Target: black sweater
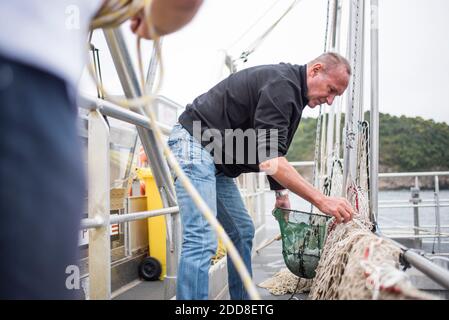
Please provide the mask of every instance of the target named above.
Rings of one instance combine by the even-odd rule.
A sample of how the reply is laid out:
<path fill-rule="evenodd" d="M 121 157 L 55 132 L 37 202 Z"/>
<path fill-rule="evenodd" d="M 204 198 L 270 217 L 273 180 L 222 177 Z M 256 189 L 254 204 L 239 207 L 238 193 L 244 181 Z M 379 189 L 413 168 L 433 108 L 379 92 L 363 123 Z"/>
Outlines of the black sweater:
<path fill-rule="evenodd" d="M 301 119 L 302 111 L 308 102 L 307 97 L 306 65 L 301 66 L 281 63 L 276 65 L 266 65 L 249 68 L 233 74 L 193 101 L 179 117 L 179 123 L 197 139 L 213 155 L 217 169 L 230 177 L 237 177 L 242 173 L 259 171 L 259 163 L 269 159 L 281 156 L 285 156 Z M 225 129 L 240 129 L 248 133 L 243 145 L 244 154 L 235 151 L 238 145 L 233 134 L 237 132 Z M 285 189 L 268 175 L 271 190 Z M 205 136 L 206 129 L 218 129 L 214 131 L 208 130 L 215 137 L 210 139 Z M 194 121 L 201 125 L 199 131 L 194 131 Z M 277 136 L 273 133 L 269 129 L 277 129 Z M 218 131 L 223 138 L 217 140 Z M 272 148 L 273 143 L 277 148 Z M 247 138 L 253 136 L 255 139 Z"/>

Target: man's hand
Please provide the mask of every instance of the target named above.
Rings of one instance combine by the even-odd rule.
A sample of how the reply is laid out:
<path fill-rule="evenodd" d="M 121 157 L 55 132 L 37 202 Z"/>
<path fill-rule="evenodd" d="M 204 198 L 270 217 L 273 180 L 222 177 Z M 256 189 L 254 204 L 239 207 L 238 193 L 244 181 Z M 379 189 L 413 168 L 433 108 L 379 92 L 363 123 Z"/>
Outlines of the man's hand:
<path fill-rule="evenodd" d="M 157 34 L 161 36 L 177 31 L 191 21 L 197 12 L 203 1 L 204 0 L 153 0 L 151 8 L 151 22 L 153 25 Z M 146 39 L 151 39 L 152 36 L 143 10 L 131 19 L 131 29 L 136 35 Z"/>
<path fill-rule="evenodd" d="M 329 215 L 334 216 L 337 223 L 342 223 L 342 222 L 346 223 L 350 221 L 353 217 L 354 211 L 349 202 L 344 198 L 339 198 L 323 196 L 323 199 L 319 202 L 317 204 L 318 209 L 322 212 Z"/>
<path fill-rule="evenodd" d="M 276 196 L 276 198 L 275 207 L 278 208 L 290 209 L 291 208 L 288 194 L 280 196 Z"/>
<path fill-rule="evenodd" d="M 335 217 L 338 223 L 351 221 L 354 211 L 349 202 L 343 198 L 336 198 L 324 196 L 321 192 L 316 189 L 299 174 L 289 163 L 285 157 L 278 157 L 262 162 L 259 166 L 260 170 L 265 172 L 273 178 L 280 184 L 287 189 L 293 192 L 314 205 L 322 212 Z"/>

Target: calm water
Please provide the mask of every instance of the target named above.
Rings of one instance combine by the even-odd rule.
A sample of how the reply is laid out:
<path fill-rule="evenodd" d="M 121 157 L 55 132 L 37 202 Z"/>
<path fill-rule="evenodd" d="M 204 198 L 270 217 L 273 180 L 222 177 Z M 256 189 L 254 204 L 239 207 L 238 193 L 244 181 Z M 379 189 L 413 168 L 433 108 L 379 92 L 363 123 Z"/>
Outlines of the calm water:
<path fill-rule="evenodd" d="M 379 208 L 379 223 L 381 227 L 383 226 L 387 227 L 396 224 L 411 226 L 413 226 L 414 208 Z M 430 225 L 436 225 L 436 209 L 432 207 L 425 208 L 419 208 L 419 220 L 421 226 Z M 409 200 L 411 196 L 409 190 L 405 190 L 401 191 L 387 191 L 379 193 L 379 201 L 386 200 Z M 449 207 L 440 207 L 440 217 L 441 225 L 449 226 Z M 440 200 L 440 204 L 448 204 L 449 196 L 449 190 L 441 190 L 439 196 Z M 434 200 L 434 191 L 420 191 L 420 198 L 423 200 Z M 425 202 L 421 204 L 429 205 L 434 203 Z M 449 228 L 446 228 L 442 230 L 447 232 Z"/>

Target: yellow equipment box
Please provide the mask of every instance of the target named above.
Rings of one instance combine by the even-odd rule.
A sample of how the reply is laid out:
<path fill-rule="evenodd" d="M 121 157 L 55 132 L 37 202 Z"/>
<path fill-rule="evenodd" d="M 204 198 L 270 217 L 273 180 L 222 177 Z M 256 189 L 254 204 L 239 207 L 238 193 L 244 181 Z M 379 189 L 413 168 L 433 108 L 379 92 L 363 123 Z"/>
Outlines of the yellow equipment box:
<path fill-rule="evenodd" d="M 166 224 L 165 215 L 148 218 L 149 255 L 159 261 L 162 267 L 162 270 L 160 280 L 164 279 L 166 275 Z M 147 210 L 149 211 L 163 208 L 162 200 L 158 189 L 150 168 L 137 168 L 137 177 L 145 182 L 145 195 L 147 199 Z"/>

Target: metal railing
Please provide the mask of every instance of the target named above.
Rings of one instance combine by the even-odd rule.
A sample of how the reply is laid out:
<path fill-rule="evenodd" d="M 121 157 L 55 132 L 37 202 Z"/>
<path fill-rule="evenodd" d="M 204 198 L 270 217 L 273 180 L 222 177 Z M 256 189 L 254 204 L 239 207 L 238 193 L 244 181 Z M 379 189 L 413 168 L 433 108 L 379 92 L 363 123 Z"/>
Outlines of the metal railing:
<path fill-rule="evenodd" d="M 88 120 L 89 124 L 88 137 L 88 167 L 89 177 L 88 218 L 81 220 L 81 229 L 89 229 L 89 299 L 111 299 L 111 270 L 109 225 L 119 223 L 134 221 L 162 215 L 173 215 L 179 213 L 179 208 L 175 206 L 170 206 L 162 209 L 114 215 L 109 215 L 109 201 L 108 197 L 110 185 L 109 180 L 109 129 L 101 114 L 135 125 L 139 128 L 149 130 L 149 119 L 144 116 L 122 108 L 113 103 L 85 95 L 81 95 L 79 101 L 79 107 L 89 110 Z M 255 221 L 256 227 L 263 225 L 265 209 L 264 196 L 265 178 L 264 174 L 245 174 L 238 184 L 242 192 L 242 196 L 249 211 Z M 167 300 L 174 295 L 174 291 L 167 292 L 174 287 L 174 280 L 177 274 L 173 274 L 171 280 L 167 275 L 168 282 L 173 281 L 171 285 L 165 287 Z M 172 240 L 168 239 L 170 250 L 177 252 L 179 245 Z M 167 260 L 167 270 L 172 263 L 172 270 L 176 268 L 177 262 L 176 255 L 173 260 Z M 157 123 L 166 133 L 170 132 L 170 128 L 162 123 Z M 162 97 L 157 98 L 164 104 L 173 103 L 169 99 Z"/>
<path fill-rule="evenodd" d="M 414 233 L 409 235 L 411 238 L 419 236 L 420 233 L 427 230 L 420 230 L 421 228 L 419 221 L 419 208 L 435 208 L 435 225 L 426 225 L 425 228 L 435 228 L 433 235 L 437 239 L 448 237 L 448 233 L 441 232 L 441 228 L 447 228 L 447 226 L 441 224 L 440 209 L 449 207 L 449 199 L 440 198 L 440 192 L 439 177 L 444 176 L 449 176 L 449 172 L 445 171 L 440 171 L 436 172 L 413 172 L 391 173 L 379 173 L 379 179 L 398 178 L 405 178 L 410 177 L 415 178 L 415 184 L 412 191 L 416 193 L 419 197 L 419 177 L 434 177 L 434 199 L 422 199 L 418 197 L 414 199 L 412 198 L 408 200 L 378 200 L 378 208 L 381 209 L 409 208 L 414 209 L 414 225 L 410 227 Z M 299 161 L 297 162 L 290 162 L 291 165 L 295 167 L 310 167 L 314 165 L 314 161 Z M 396 228 L 404 228 L 408 226 L 397 225 Z M 441 247 L 441 242 L 439 239 L 439 247 Z M 389 231 L 388 235 L 393 236 Z M 424 237 L 432 237 L 427 235 Z"/>
<path fill-rule="evenodd" d="M 167 215 L 172 218 L 171 225 L 173 230 L 168 230 L 167 249 L 167 279 L 165 289 L 165 295 L 167 299 L 174 295 L 174 281 L 176 273 L 177 259 L 177 247 L 174 243 L 179 236 L 180 232 L 176 226 L 174 214 L 178 213 L 178 209 L 173 201 L 168 202 L 166 198 L 171 198 L 163 191 L 172 188 L 170 180 L 169 185 L 165 185 L 160 171 L 163 166 L 153 166 L 154 179 L 160 183 L 158 187 L 166 209 L 134 213 L 109 217 L 109 201 L 108 197 L 110 185 L 109 178 L 109 129 L 100 113 L 125 122 L 136 125 L 138 131 L 145 150 L 152 150 L 149 156 L 153 165 L 158 161 L 158 157 L 152 157 L 155 153 L 153 146 L 147 138 L 150 136 L 149 119 L 145 116 L 132 111 L 126 110 L 110 102 L 84 95 L 80 95 L 79 106 L 89 110 L 88 150 L 89 202 L 88 219 L 84 219 L 81 224 L 83 229 L 89 229 L 89 298 L 94 299 L 111 299 L 110 275 L 111 271 L 109 229 L 109 224 L 143 219 L 154 216 Z M 170 128 L 158 122 L 158 124 L 166 135 L 170 132 Z M 167 99 L 160 99 L 166 103 L 171 101 Z"/>
<path fill-rule="evenodd" d="M 119 215 L 117 215 L 110 217 L 109 222 L 110 226 L 112 224 L 128 222 L 133 221 L 140 220 L 152 217 L 160 216 L 170 214 L 174 214 L 179 212 L 179 207 L 171 207 L 162 209 L 147 211 L 136 212 Z M 107 222 L 100 218 L 102 217 L 97 217 L 92 219 L 90 218 L 82 219 L 80 229 L 85 229 L 98 228 L 107 226 Z"/>
<path fill-rule="evenodd" d="M 146 117 L 142 115 L 129 110 L 127 110 L 111 102 L 84 94 L 80 94 L 78 98 L 78 107 L 80 107 L 89 110 L 97 110 L 103 115 L 112 117 L 119 120 L 135 125 L 148 130 L 151 130 L 150 125 L 150 120 Z M 170 133 L 171 127 L 165 124 L 158 122 L 157 124 L 163 133 L 167 135 Z M 165 102 L 167 100 L 162 100 L 164 97 L 157 97 L 156 100 L 157 102 L 159 99 Z"/>
<path fill-rule="evenodd" d="M 441 252 L 441 239 L 449 237 L 449 233 L 442 232 L 442 228 L 447 228 L 441 224 L 441 209 L 449 207 L 449 199 L 441 199 L 440 192 L 440 182 L 439 177 L 444 176 L 449 176 L 449 172 L 410 172 L 406 173 L 383 173 L 379 174 L 379 179 L 414 178 L 414 185 L 410 188 L 411 195 L 409 200 L 398 199 L 396 200 L 379 200 L 379 209 L 391 209 L 400 208 L 413 210 L 413 226 L 403 226 L 389 216 L 388 220 L 384 215 L 382 218 L 394 223 L 394 226 L 385 228 L 384 233 L 390 237 L 395 238 L 406 238 L 415 239 L 415 246 L 420 247 L 420 243 L 418 239 L 427 238 L 432 238 L 437 239 L 437 246 L 438 252 Z M 420 178 L 433 177 L 434 187 L 434 195 L 433 199 L 421 199 L 420 194 Z M 423 227 L 420 223 L 421 208 L 435 208 L 435 224 Z M 402 229 L 407 229 L 408 232 L 404 233 Z"/>

